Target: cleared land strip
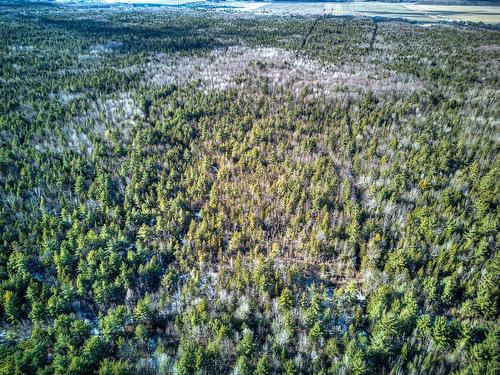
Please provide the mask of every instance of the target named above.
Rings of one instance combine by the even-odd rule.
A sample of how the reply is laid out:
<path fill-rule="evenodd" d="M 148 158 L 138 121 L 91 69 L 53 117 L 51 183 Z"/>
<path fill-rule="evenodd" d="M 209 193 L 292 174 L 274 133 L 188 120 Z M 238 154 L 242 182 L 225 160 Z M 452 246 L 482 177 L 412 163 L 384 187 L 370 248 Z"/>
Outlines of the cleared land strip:
<path fill-rule="evenodd" d="M 376 36 L 378 29 L 378 24 L 376 20 L 374 20 L 374 28 L 371 39 L 370 44 L 370 50 L 373 50 L 376 38 Z"/>
<path fill-rule="evenodd" d="M 310 36 L 314 31 L 318 23 L 321 19 L 323 17 L 318 17 L 314 22 L 310 28 L 308 32 L 304 38 L 301 44 L 301 45 L 302 50 L 305 46 Z"/>

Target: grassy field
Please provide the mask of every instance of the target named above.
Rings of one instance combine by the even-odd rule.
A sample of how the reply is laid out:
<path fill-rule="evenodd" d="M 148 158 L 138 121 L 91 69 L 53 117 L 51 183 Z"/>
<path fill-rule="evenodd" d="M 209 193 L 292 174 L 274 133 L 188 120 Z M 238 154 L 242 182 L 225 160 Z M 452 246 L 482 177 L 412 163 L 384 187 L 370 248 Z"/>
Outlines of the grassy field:
<path fill-rule="evenodd" d="M 426 23 L 434 23 L 442 21 L 456 21 L 479 22 L 490 24 L 500 24 L 500 6 L 444 5 L 438 5 L 403 3 L 361 2 L 338 3 L 334 2 L 317 2 L 271 1 L 267 2 L 245 1 L 218 1 L 190 0 L 97 0 L 96 2 L 106 4 L 155 5 L 188 7 L 218 9 L 241 12 L 278 15 L 320 15 L 324 14 L 342 16 L 354 16 L 400 18 Z M 61 3 L 72 2 L 65 0 L 56 0 Z"/>
<path fill-rule="evenodd" d="M 243 11 L 283 15 L 288 14 L 315 15 L 326 14 L 344 16 L 349 15 L 358 16 L 403 18 L 416 21 L 425 22 L 452 21 L 459 21 L 482 22 L 492 24 L 500 23 L 500 6 L 458 6 L 436 5 L 421 5 L 406 3 L 380 3 L 376 2 L 364 3 L 360 2 L 348 3 L 320 2 L 267 2 L 263 3 L 247 2 L 229 2 L 224 4 L 235 7 L 233 8 Z"/>
<path fill-rule="evenodd" d="M 482 22 L 492 24 L 500 23 L 500 6 L 456 6 L 434 5 L 406 4 L 405 7 L 418 13 L 423 13 L 433 18 L 456 21 Z"/>

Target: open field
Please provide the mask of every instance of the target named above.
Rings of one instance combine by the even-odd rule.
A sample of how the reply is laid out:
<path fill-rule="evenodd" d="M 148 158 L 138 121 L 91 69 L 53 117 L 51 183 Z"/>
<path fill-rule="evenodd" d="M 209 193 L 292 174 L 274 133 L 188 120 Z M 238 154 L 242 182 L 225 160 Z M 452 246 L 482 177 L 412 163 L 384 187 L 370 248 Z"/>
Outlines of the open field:
<path fill-rule="evenodd" d="M 366 3 L 362 2 L 346 3 L 324 2 L 276 2 L 260 3 L 230 2 L 236 9 L 245 11 L 266 13 L 273 14 L 287 14 L 316 15 L 323 14 L 343 16 L 357 16 L 403 18 L 415 21 L 425 22 L 452 21 L 482 22 L 490 24 L 495 24 L 500 23 L 500 6 L 468 6 L 424 5 L 405 3 L 384 3 L 374 2 Z M 258 6 L 255 4 L 263 4 Z"/>
<path fill-rule="evenodd" d="M 108 4 L 154 5 L 219 9 L 230 11 L 276 15 L 321 15 L 354 16 L 393 18 L 399 18 L 426 23 L 434 23 L 442 21 L 452 21 L 481 22 L 489 24 L 500 24 L 500 6 L 466 5 L 437 5 L 406 3 L 360 2 L 339 3 L 335 2 L 304 2 L 286 1 L 266 2 L 244 1 L 216 1 L 180 0 L 101 0 L 95 2 Z M 62 0 L 59 2 L 64 3 L 69 2 Z"/>
<path fill-rule="evenodd" d="M 418 13 L 424 13 L 433 18 L 458 21 L 481 22 L 493 24 L 500 23 L 500 6 L 456 6 L 434 5 L 424 4 L 426 5 L 412 4 L 406 4 L 405 7 Z"/>

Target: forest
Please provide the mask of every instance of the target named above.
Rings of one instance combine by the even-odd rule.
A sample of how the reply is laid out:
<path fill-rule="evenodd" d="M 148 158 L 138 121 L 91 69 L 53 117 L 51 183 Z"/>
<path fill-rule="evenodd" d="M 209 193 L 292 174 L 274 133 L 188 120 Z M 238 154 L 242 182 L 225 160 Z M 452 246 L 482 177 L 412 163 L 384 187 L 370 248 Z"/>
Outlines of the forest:
<path fill-rule="evenodd" d="M 500 281 L 499 227 L 500 223 L 500 30 L 481 26 L 435 25 L 345 17 L 278 17 L 160 8 L 113 8 L 46 5 L 17 6 L 6 3 L 0 7 L 0 374 L 256 374 L 416 374 L 497 375 L 500 371 L 499 285 Z"/>

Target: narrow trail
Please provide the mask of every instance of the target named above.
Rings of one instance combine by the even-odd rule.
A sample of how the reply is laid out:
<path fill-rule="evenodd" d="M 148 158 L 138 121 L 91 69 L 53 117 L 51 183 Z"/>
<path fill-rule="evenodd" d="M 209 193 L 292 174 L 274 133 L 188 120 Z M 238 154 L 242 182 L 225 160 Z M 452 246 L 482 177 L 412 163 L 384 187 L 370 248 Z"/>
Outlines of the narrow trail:
<path fill-rule="evenodd" d="M 303 49 L 307 43 L 308 40 L 310 36 L 314 31 L 318 23 L 321 19 L 322 18 L 321 16 L 316 19 L 315 20 L 310 28 L 302 41 L 301 45 L 301 49 Z"/>
<path fill-rule="evenodd" d="M 370 44 L 370 50 L 372 50 L 374 49 L 375 39 L 376 41 L 376 36 L 378 29 L 378 23 L 375 19 L 374 22 L 374 28 L 371 39 Z"/>

